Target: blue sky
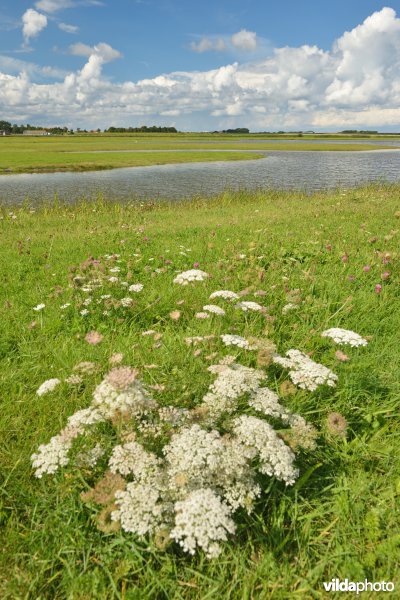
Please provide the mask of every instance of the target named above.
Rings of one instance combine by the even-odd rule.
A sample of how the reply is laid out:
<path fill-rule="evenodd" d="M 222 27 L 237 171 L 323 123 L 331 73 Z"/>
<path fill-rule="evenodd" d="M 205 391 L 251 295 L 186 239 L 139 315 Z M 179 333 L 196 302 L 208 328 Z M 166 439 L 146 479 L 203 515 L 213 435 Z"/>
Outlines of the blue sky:
<path fill-rule="evenodd" d="M 400 130 L 400 26 L 400 0 L 385 3 L 369 0 L 322 2 L 314 0 L 246 0 L 203 0 L 202 4 L 178 0 L 0 0 L 0 117 L 11 121 L 86 127 L 151 124 L 174 125 L 183 130 L 204 130 L 246 125 L 253 130 L 299 129 L 334 130 L 345 128 L 377 128 L 383 131 Z"/>

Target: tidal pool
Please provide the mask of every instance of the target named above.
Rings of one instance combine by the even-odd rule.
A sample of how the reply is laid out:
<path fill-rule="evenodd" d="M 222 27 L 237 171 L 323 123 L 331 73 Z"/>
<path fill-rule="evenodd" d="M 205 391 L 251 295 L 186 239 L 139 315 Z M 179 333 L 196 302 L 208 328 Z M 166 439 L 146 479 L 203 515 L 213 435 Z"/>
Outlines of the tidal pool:
<path fill-rule="evenodd" d="M 101 195 L 105 198 L 125 200 L 140 199 L 146 200 L 191 198 L 197 196 L 208 196 L 226 190 L 275 188 L 273 189 L 297 189 L 307 191 L 340 187 L 347 188 L 370 182 L 400 182 L 400 150 L 387 149 L 361 152 L 266 151 L 265 158 L 245 161 L 194 163 L 121 168 L 106 171 L 5 175 L 0 176 L 0 204 L 5 205 L 19 205 L 26 201 L 33 205 L 46 200 L 53 200 L 55 196 L 62 202 L 72 202 L 84 198 L 92 199 Z"/>

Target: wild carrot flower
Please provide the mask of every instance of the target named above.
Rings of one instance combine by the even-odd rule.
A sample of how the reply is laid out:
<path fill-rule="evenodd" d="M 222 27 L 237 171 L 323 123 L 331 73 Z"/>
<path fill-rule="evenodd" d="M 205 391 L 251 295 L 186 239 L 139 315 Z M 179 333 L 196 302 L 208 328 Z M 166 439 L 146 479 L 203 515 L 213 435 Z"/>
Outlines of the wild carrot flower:
<path fill-rule="evenodd" d="M 221 553 L 221 547 L 219 542 L 227 540 L 228 534 L 233 534 L 236 528 L 231 516 L 231 511 L 228 505 L 210 488 L 201 488 L 192 492 L 186 499 L 175 504 L 175 525 L 169 535 L 189 554 L 194 555 L 198 546 L 204 550 L 208 558 L 215 558 Z"/>
<path fill-rule="evenodd" d="M 330 338 L 334 341 L 339 344 L 346 344 L 355 347 L 362 346 L 366 346 L 368 342 L 362 337 L 358 334 L 353 331 L 339 328 L 331 328 L 326 330 L 321 333 L 321 337 L 326 337 Z"/>
<path fill-rule="evenodd" d="M 209 277 L 207 273 L 201 270 L 197 269 L 193 269 L 181 273 L 176 276 L 173 282 L 182 285 L 187 285 L 192 282 L 199 281 L 203 281 Z"/>
<path fill-rule="evenodd" d="M 244 312 L 252 311 L 259 312 L 264 310 L 264 307 L 257 303 L 252 301 L 242 301 L 235 305 L 235 308 L 239 308 L 240 309 Z"/>
<path fill-rule="evenodd" d="M 131 293 L 132 292 L 138 293 L 142 291 L 144 286 L 140 283 L 138 283 L 136 284 L 130 285 L 128 289 Z"/>
<path fill-rule="evenodd" d="M 120 299 L 121 306 L 125 307 L 126 308 L 132 305 L 133 303 L 133 302 L 132 298 L 128 297 L 127 297 Z"/>
<path fill-rule="evenodd" d="M 52 391 L 61 383 L 60 379 L 56 378 L 52 378 L 43 382 L 37 390 L 36 393 L 38 396 L 42 396 Z"/>
<path fill-rule="evenodd" d="M 224 334 L 221 337 L 221 338 L 223 342 L 226 346 L 231 346 L 229 345 L 237 346 L 241 348 L 249 350 L 253 350 L 257 349 L 257 346 L 252 345 L 244 338 L 238 335 Z"/>
<path fill-rule="evenodd" d="M 209 299 L 213 299 L 221 297 L 223 299 L 231 301 L 237 300 L 241 297 L 238 294 L 232 291 L 228 290 L 220 290 L 213 292 L 209 297 Z"/>
<path fill-rule="evenodd" d="M 320 385 L 326 384 L 331 387 L 334 387 L 338 378 L 331 370 L 324 366 L 313 361 L 305 354 L 299 350 L 291 349 L 286 354 L 287 358 L 276 356 L 273 357 L 273 362 L 280 365 L 285 368 L 289 368 L 289 375 L 293 383 L 302 389 L 313 391 Z"/>
<path fill-rule="evenodd" d="M 215 314 L 221 316 L 225 316 L 226 313 L 225 312 L 223 309 L 216 305 L 204 305 L 203 307 L 203 311 L 204 311 Z"/>
<path fill-rule="evenodd" d="M 33 310 L 37 312 L 38 312 L 44 309 L 45 308 L 45 304 L 41 303 L 43 304 L 38 304 L 37 306 L 33 307 Z"/>

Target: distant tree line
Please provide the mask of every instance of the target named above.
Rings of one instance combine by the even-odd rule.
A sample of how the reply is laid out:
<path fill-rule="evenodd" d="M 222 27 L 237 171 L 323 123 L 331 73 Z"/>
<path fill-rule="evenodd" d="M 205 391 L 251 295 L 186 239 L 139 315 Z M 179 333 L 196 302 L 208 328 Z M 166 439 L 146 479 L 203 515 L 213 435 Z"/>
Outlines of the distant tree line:
<path fill-rule="evenodd" d="M 339 132 L 339 133 L 346 134 L 378 134 L 378 131 L 372 130 L 344 130 Z"/>
<path fill-rule="evenodd" d="M 52 134 L 65 134 L 71 131 L 66 127 L 51 127 L 33 126 L 29 124 L 25 125 L 12 124 L 9 122 L 4 120 L 0 120 L 0 131 L 5 131 L 11 134 L 21 134 L 25 131 L 38 131 L 36 130 L 46 131 Z"/>
<path fill-rule="evenodd" d="M 9 122 L 4 120 L 0 120 L 0 131 L 4 131 L 11 134 L 21 134 L 25 131 L 36 131 L 38 130 L 47 132 L 55 135 L 72 134 L 75 132 L 67 127 L 51 127 L 35 126 L 28 124 L 24 125 L 12 124 Z M 139 127 L 130 127 L 126 128 L 122 127 L 110 127 L 104 130 L 105 133 L 179 133 L 175 127 L 147 126 L 141 126 Z M 78 128 L 75 129 L 79 133 L 87 133 L 89 132 L 85 129 Z M 94 131 L 100 133 L 100 128 Z"/>
<path fill-rule="evenodd" d="M 249 129 L 247 128 L 236 128 L 234 129 L 228 129 L 220 131 L 215 131 L 212 133 L 219 133 L 238 134 L 246 134 L 250 133 Z"/>
<path fill-rule="evenodd" d="M 177 129 L 174 127 L 148 126 L 150 127 L 144 125 L 139 127 L 130 127 L 126 128 L 122 127 L 110 127 L 104 130 L 105 133 L 178 133 Z"/>

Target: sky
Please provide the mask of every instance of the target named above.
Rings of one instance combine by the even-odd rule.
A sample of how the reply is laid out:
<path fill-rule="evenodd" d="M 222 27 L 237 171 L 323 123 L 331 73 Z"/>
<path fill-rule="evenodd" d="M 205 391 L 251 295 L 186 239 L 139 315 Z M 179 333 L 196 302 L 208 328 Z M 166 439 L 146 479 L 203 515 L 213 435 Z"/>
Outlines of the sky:
<path fill-rule="evenodd" d="M 188 0 L 0 0 L 0 120 L 46 126 L 93 129 L 120 126 L 160 125 L 173 126 L 182 131 L 211 131 L 246 126 L 252 131 L 336 131 L 346 129 L 376 129 L 380 131 L 400 131 L 400 0 L 384 3 L 373 0 L 336 0 L 332 3 L 313 0 L 205 0 L 196 3 Z"/>

